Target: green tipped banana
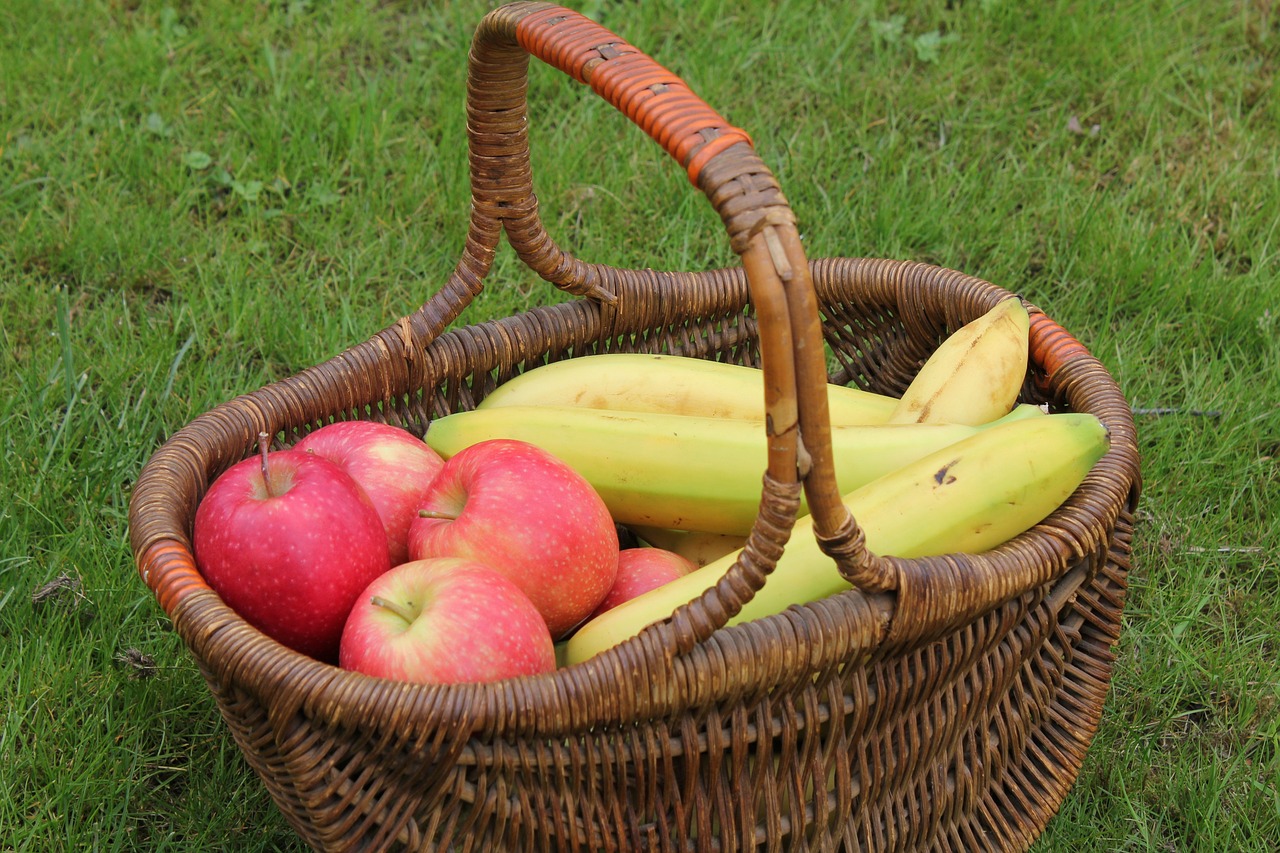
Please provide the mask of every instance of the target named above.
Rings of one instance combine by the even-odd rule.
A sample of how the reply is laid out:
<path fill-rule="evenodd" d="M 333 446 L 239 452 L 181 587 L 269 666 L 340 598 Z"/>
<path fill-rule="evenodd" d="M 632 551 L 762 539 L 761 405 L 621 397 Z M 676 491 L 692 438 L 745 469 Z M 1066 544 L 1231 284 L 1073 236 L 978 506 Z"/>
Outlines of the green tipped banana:
<path fill-rule="evenodd" d="M 432 421 L 425 442 L 446 458 L 477 442 L 494 438 L 519 439 L 543 448 L 571 466 L 595 488 L 618 523 L 736 535 L 748 534 L 758 512 L 762 475 L 767 466 L 767 438 L 761 422 L 677 415 L 541 406 L 506 406 L 458 413 Z M 832 439 L 837 481 L 843 494 L 937 449 L 973 435 L 979 428 L 957 425 L 912 425 L 833 426 Z"/>
<path fill-rule="evenodd" d="M 1072 413 L 1020 419 L 998 425 L 921 458 L 844 496 L 846 505 L 865 532 L 867 546 L 873 553 L 909 557 L 989 550 L 1043 520 L 1075 490 L 1108 447 L 1107 430 L 1093 415 Z M 581 662 L 630 637 L 648 625 L 661 620 L 714 585 L 733 564 L 740 552 L 736 552 L 619 606 L 585 624 L 570 639 L 563 655 L 566 663 Z M 810 516 L 798 520 L 784 552 L 764 586 L 729 623 L 734 624 L 777 613 L 790 606 L 822 598 L 850 588 L 814 540 Z"/>
<path fill-rule="evenodd" d="M 655 354 L 611 353 L 562 360 L 528 371 L 499 386 L 480 403 L 481 409 L 515 406 L 544 405 L 577 407 L 615 411 L 666 413 L 763 421 L 764 417 L 763 375 L 760 369 L 690 357 Z M 884 423 L 897 406 L 897 398 L 837 385 L 827 385 L 831 423 L 858 425 Z"/>
<path fill-rule="evenodd" d="M 1011 296 L 949 336 L 927 360 L 907 389 L 889 419 L 889 423 L 956 423 L 978 425 L 1000 418 L 1012 409 L 1027 373 L 1029 316 L 1020 299 Z"/>

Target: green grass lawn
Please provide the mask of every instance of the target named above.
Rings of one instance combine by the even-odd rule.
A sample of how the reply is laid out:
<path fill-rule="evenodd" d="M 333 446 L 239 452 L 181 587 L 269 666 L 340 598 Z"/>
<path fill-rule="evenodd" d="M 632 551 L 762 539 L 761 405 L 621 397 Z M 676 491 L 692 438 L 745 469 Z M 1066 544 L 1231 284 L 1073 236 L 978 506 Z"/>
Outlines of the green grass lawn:
<path fill-rule="evenodd" d="M 7 496 L 0 509 L 0 850 L 297 850 L 299 845 L 234 746 L 193 663 L 134 569 L 125 530 L 130 484 L 164 437 L 212 405 L 327 358 L 417 308 L 445 280 L 463 244 L 468 202 L 463 101 L 466 51 L 486 2 L 152 2 L 148 0 L 12 0 L 0 5 L 0 471 Z M 1280 10 L 1270 1 L 933 0 L 757 3 L 589 0 L 579 7 L 681 74 L 710 103 L 748 131 L 787 191 L 811 254 L 923 259 L 998 282 L 1042 306 L 1103 359 L 1139 414 L 1145 485 L 1119 662 L 1101 727 L 1076 786 L 1037 850 L 1275 851 L 1280 837 L 1280 237 Z M 697 270 L 734 262 L 715 214 L 666 155 L 603 102 L 540 65 L 531 83 L 534 176 L 550 232 L 579 257 L 616 265 Z M 502 253 L 486 290 L 461 319 L 479 322 L 563 297 Z"/>

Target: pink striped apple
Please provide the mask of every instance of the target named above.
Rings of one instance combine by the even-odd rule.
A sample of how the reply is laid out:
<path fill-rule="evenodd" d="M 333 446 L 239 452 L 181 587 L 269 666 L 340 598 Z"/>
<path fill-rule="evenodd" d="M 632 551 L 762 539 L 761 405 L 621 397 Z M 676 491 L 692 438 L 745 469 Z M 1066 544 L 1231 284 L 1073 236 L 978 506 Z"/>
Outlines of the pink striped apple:
<path fill-rule="evenodd" d="M 408 529 L 427 487 L 444 464 L 438 453 L 408 431 L 388 424 L 355 420 L 328 424 L 302 438 L 293 448 L 319 455 L 337 464 L 362 488 L 377 512 L 386 531 L 391 564 L 396 565 L 408 559 Z"/>
<path fill-rule="evenodd" d="M 622 550 L 619 555 L 619 561 L 616 579 L 608 594 L 591 615 L 591 619 L 622 603 L 652 590 L 693 571 L 697 568 L 694 563 L 682 555 L 663 549 L 648 547 L 638 547 Z"/>
<path fill-rule="evenodd" d="M 419 683 L 478 683 L 552 671 L 555 667 L 554 647 L 546 623 L 527 596 L 509 579 L 483 564 L 459 558 L 440 558 L 406 562 L 375 579 L 356 601 L 342 634 L 339 660 L 341 667 L 384 678 Z"/>
<path fill-rule="evenodd" d="M 263 453 L 233 465 L 213 483 L 196 510 L 193 534 L 195 562 L 207 582 L 240 617 L 286 646 L 326 662 L 335 662 L 343 626 L 358 594 L 375 578 L 390 568 L 385 532 L 377 514 L 362 490 L 335 464 L 319 456 L 291 449 L 267 453 L 263 442 Z"/>
<path fill-rule="evenodd" d="M 427 491 L 409 531 L 409 552 L 413 560 L 444 556 L 464 557 L 491 566 L 521 587 L 542 614 L 553 637 L 558 639 L 588 617 L 612 587 L 617 572 L 619 548 L 617 529 L 603 501 L 587 481 L 565 463 L 536 445 L 509 439 L 492 439 L 473 444 L 449 458 Z"/>

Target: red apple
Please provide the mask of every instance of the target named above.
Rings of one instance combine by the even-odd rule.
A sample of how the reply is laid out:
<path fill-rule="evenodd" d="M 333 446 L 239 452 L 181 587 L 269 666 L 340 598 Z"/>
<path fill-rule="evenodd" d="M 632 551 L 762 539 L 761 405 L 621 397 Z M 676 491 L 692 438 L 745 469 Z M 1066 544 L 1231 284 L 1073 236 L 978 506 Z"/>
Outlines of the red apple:
<path fill-rule="evenodd" d="M 488 566 L 458 557 L 405 562 L 374 580 L 356 601 L 343 632 L 339 659 L 341 667 L 389 679 L 421 683 L 478 683 L 555 670 L 555 656 L 551 636 L 543 619 L 528 597 L 511 581 Z"/>
<path fill-rule="evenodd" d="M 236 463 L 214 482 L 199 505 L 194 519 L 193 544 L 197 565 L 210 586 L 245 620 L 286 646 L 326 662 L 335 662 L 343 625 L 359 592 L 390 567 L 384 528 L 368 499 L 346 472 L 324 458 L 293 449 L 266 453 L 264 440 L 262 455 Z"/>
<path fill-rule="evenodd" d="M 697 567 L 687 558 L 671 551 L 649 547 L 639 547 L 620 551 L 617 575 L 610 591 L 592 614 L 591 619 L 622 603 L 694 571 Z"/>
<path fill-rule="evenodd" d="M 428 490 L 408 534 L 411 559 L 445 556 L 464 557 L 491 566 L 520 586 L 542 614 L 553 637 L 559 638 L 591 614 L 613 585 L 617 570 L 619 548 L 617 530 L 605 504 L 589 483 L 565 463 L 543 449 L 522 441 L 494 438 L 474 444 L 448 459 Z"/>
<path fill-rule="evenodd" d="M 377 511 L 386 532 L 392 566 L 408 560 L 407 540 L 409 524 L 414 517 L 424 492 L 444 463 L 438 453 L 408 431 L 388 424 L 356 420 L 329 424 L 307 435 L 296 444 L 294 449 L 312 452 L 337 464 L 362 488 Z"/>

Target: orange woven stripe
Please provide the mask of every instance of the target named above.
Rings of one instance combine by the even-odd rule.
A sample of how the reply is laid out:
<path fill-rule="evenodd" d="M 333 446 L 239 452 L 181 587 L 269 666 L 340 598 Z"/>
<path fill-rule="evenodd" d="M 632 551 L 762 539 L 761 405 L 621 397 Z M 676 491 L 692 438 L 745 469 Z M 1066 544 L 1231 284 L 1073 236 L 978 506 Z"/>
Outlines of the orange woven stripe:
<path fill-rule="evenodd" d="M 529 14 L 516 25 L 517 41 L 532 55 L 588 85 L 641 128 L 682 165 L 695 185 L 702 168 L 717 154 L 736 142 L 753 143 L 747 133 L 733 126 L 692 92 L 686 84 L 678 77 L 606 29 L 575 12 L 559 7 L 551 7 Z"/>
<path fill-rule="evenodd" d="M 1043 313 L 1035 312 L 1030 315 L 1030 339 L 1032 360 L 1043 368 L 1047 375 L 1051 376 L 1066 362 L 1081 355 L 1088 355 L 1088 349 L 1061 326 Z"/>
<path fill-rule="evenodd" d="M 551 8 L 530 16 L 517 24 L 517 40 L 531 53 L 551 65 L 567 73 L 579 82 L 585 82 L 585 66 L 590 60 L 601 58 L 598 49 L 607 43 L 621 41 L 587 18 L 569 13 L 562 9 Z M 527 22 L 534 19 L 547 22 L 541 31 L 536 50 L 520 38 Z M 559 21 L 547 20 L 562 17 Z"/>
<path fill-rule="evenodd" d="M 208 590 L 209 586 L 196 568 L 192 557 L 186 546 L 174 540 L 161 540 L 148 548 L 139 562 L 139 571 L 144 580 L 153 591 L 163 609 L 168 613 L 172 613 L 175 606 L 185 595 L 201 589 Z"/>

